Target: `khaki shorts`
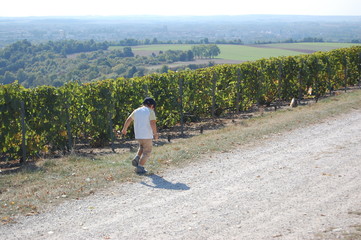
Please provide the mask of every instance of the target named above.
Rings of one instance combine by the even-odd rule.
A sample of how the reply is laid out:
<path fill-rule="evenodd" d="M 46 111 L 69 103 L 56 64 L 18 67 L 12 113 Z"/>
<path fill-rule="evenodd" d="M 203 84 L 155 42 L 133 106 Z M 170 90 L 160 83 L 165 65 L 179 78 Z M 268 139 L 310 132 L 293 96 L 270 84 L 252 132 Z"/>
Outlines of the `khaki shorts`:
<path fill-rule="evenodd" d="M 139 147 L 138 152 L 138 156 L 140 156 L 140 162 L 147 161 L 149 158 L 152 151 L 152 145 L 153 147 L 152 140 L 153 139 L 138 139 Z"/>

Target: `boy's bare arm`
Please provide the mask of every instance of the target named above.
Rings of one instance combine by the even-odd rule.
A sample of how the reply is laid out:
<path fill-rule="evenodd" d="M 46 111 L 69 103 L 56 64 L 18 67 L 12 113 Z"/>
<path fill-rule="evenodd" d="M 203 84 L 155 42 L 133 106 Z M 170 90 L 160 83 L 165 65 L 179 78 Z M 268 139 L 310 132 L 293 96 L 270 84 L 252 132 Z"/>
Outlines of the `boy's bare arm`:
<path fill-rule="evenodd" d="M 122 130 L 122 134 L 125 135 L 127 134 L 127 130 L 129 126 L 133 120 L 133 118 L 129 117 L 128 117 L 126 121 Z"/>
<path fill-rule="evenodd" d="M 158 134 L 156 124 L 156 120 L 151 120 L 150 122 L 154 137 L 155 140 L 159 139 L 158 138 Z"/>

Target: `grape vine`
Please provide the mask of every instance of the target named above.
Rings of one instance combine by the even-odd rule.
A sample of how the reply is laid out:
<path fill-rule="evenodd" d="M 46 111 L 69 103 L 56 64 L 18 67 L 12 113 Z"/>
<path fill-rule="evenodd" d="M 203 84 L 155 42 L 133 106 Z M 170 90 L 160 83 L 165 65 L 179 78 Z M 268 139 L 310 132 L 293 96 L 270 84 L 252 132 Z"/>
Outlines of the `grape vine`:
<path fill-rule="evenodd" d="M 110 143 L 114 137 L 113 130 L 119 130 L 129 114 L 141 104 L 143 98 L 147 96 L 153 96 L 158 104 L 157 108 L 158 126 L 161 128 L 174 126 L 181 121 L 189 121 L 207 117 L 219 116 L 227 112 L 237 112 L 249 109 L 254 104 L 269 105 L 277 101 L 301 98 L 311 91 L 314 97 L 318 98 L 336 89 L 345 88 L 349 86 L 360 85 L 361 63 L 361 47 L 352 47 L 325 52 L 319 52 L 307 55 L 273 58 L 238 64 L 219 65 L 194 71 L 170 72 L 162 74 L 153 74 L 142 77 L 110 79 L 83 84 L 70 82 L 60 87 L 43 86 L 31 89 L 27 89 L 16 83 L 0 85 L 0 161 L 4 162 L 15 159 L 23 159 L 25 150 L 27 159 L 38 157 L 41 153 L 51 153 L 57 151 L 69 151 L 75 143 L 82 143 L 99 148 Z"/>

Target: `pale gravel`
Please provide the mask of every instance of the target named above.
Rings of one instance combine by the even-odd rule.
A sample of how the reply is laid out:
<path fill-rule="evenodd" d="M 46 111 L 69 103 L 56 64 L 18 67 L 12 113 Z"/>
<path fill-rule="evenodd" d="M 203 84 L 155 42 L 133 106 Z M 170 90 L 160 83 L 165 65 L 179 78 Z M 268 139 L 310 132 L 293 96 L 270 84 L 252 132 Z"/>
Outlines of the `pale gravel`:
<path fill-rule="evenodd" d="M 16 224 L 0 226 L 0 239 L 99 239 L 258 239 L 316 239 L 322 233 L 335 237 L 352 230 L 352 225 L 361 224 L 361 216 L 352 212 L 361 212 L 361 110 L 355 110 L 351 113 L 328 119 L 322 123 L 285 133 L 271 136 L 253 145 L 240 147 L 230 152 L 203 156 L 202 160 L 180 169 L 171 169 L 160 175 L 143 176 L 138 182 L 121 184 L 105 192 L 100 192 L 81 200 L 71 200 L 46 213 L 35 216 L 20 218 Z"/>

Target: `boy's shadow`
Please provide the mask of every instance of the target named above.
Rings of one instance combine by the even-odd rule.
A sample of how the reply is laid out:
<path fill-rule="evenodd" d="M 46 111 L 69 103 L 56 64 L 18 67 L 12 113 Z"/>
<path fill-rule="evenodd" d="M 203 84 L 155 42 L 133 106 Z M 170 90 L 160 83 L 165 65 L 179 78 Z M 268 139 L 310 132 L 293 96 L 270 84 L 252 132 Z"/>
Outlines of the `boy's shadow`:
<path fill-rule="evenodd" d="M 141 182 L 141 184 L 147 186 L 147 187 L 163 189 L 174 190 L 188 190 L 191 188 L 186 185 L 187 184 L 179 183 L 179 182 L 174 184 L 155 174 L 151 174 L 153 175 L 147 175 L 147 177 L 151 178 L 154 185 L 151 185 L 147 183 L 143 182 Z"/>

